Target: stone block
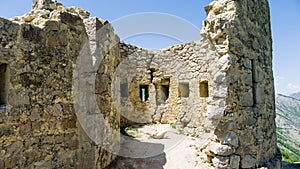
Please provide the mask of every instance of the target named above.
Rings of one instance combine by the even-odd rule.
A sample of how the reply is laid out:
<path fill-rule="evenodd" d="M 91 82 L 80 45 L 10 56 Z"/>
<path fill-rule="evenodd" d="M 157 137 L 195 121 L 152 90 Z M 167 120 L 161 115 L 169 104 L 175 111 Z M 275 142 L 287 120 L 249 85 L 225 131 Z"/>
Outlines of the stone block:
<path fill-rule="evenodd" d="M 244 156 L 246 154 L 255 155 L 257 152 L 257 148 L 255 146 L 249 145 L 248 146 L 244 145 L 240 145 L 236 150 L 236 151 L 235 153 L 241 156 Z M 249 143 L 244 143 L 247 141 L 243 141 L 245 142 L 242 142 L 242 144 L 247 144 Z"/>
<path fill-rule="evenodd" d="M 252 131 L 248 129 L 245 130 L 239 134 L 239 141 L 244 145 L 248 146 L 246 145 L 251 145 L 254 141 L 254 137 Z M 248 141 L 245 141 L 246 140 Z"/>
<path fill-rule="evenodd" d="M 255 158 L 251 157 L 253 156 L 247 155 L 243 157 L 242 156 L 241 164 L 241 168 L 252 168 L 256 165 L 256 161 Z"/>
<path fill-rule="evenodd" d="M 14 128 L 13 130 L 12 126 L 10 126 L 0 125 L 0 137 L 12 135 L 15 133 Z"/>
<path fill-rule="evenodd" d="M 27 25 L 23 28 L 22 32 L 22 36 L 24 39 L 37 44 L 45 44 L 46 41 L 45 34 L 40 28 L 32 26 L 33 25 Z"/>
<path fill-rule="evenodd" d="M 4 159 L 0 159 L 0 168 L 4 168 L 5 164 L 3 160 Z"/>
<path fill-rule="evenodd" d="M 24 144 L 25 144 L 25 148 L 28 149 L 35 144 L 39 143 L 39 138 L 35 137 L 31 137 L 27 139 Z"/>
<path fill-rule="evenodd" d="M 31 121 L 33 121 L 37 120 L 41 118 L 40 114 L 40 110 L 36 107 L 33 107 L 31 113 L 31 115 L 29 117 Z"/>
<path fill-rule="evenodd" d="M 72 150 L 74 150 L 78 149 L 79 144 L 78 140 L 71 140 L 67 142 L 68 148 Z"/>
<path fill-rule="evenodd" d="M 220 118 L 224 115 L 223 114 L 224 109 L 217 106 L 214 106 L 208 105 L 206 109 L 207 109 L 207 110 L 206 114 L 207 118 L 215 120 L 222 119 Z"/>
<path fill-rule="evenodd" d="M 239 169 L 240 161 L 240 156 L 235 155 L 231 155 L 230 158 L 230 167 L 228 168 L 233 169 Z"/>
<path fill-rule="evenodd" d="M 15 156 L 14 156 L 12 157 L 11 157 L 4 159 L 4 165 L 5 163 L 4 168 L 13 168 L 17 166 L 19 161 L 20 161 L 19 157 Z"/>
<path fill-rule="evenodd" d="M 60 18 L 62 22 L 69 25 L 73 25 L 75 26 L 80 24 L 83 23 L 82 19 L 80 17 L 70 13 L 66 12 L 61 12 L 60 14 Z"/>
<path fill-rule="evenodd" d="M 65 32 L 55 32 L 51 31 L 46 34 L 47 38 L 47 45 L 52 46 L 64 46 L 68 45 L 69 41 L 68 43 L 67 33 Z"/>
<path fill-rule="evenodd" d="M 19 131 L 21 135 L 25 135 L 30 133 L 31 131 L 31 123 L 27 122 L 27 123 L 20 126 Z"/>
<path fill-rule="evenodd" d="M 267 95 L 264 90 L 263 88 L 258 85 L 253 86 L 255 87 L 256 97 L 256 102 L 257 104 L 261 104 L 264 103 L 265 99 L 266 94 Z"/>
<path fill-rule="evenodd" d="M 212 159 L 213 166 L 217 169 L 227 169 L 229 167 L 230 159 L 229 157 L 217 156 Z"/>
<path fill-rule="evenodd" d="M 252 107 L 253 105 L 253 92 L 251 88 L 248 92 L 246 92 L 241 96 L 239 104 L 242 106 L 248 107 Z"/>
<path fill-rule="evenodd" d="M 226 145 L 222 145 L 221 143 L 211 142 L 206 148 L 205 150 L 206 152 L 214 154 L 214 155 L 227 156 L 234 153 L 235 151 L 235 149 L 230 146 Z"/>
<path fill-rule="evenodd" d="M 62 121 L 62 125 L 63 129 L 67 129 L 76 128 L 76 118 L 64 118 Z"/>
<path fill-rule="evenodd" d="M 216 75 L 215 76 L 215 80 L 214 78 L 215 83 L 223 83 L 224 82 L 226 78 L 226 74 L 222 72 L 221 74 L 221 72 Z"/>
<path fill-rule="evenodd" d="M 29 96 L 24 93 L 19 92 L 15 90 L 11 90 L 9 94 L 8 100 L 8 104 L 12 106 L 18 107 L 19 106 L 29 105 L 30 104 L 30 100 Z"/>
<path fill-rule="evenodd" d="M 219 123 L 217 128 L 219 128 L 217 129 L 223 132 L 234 131 L 237 127 L 237 126 L 236 122 L 227 122 L 225 123 Z"/>
<path fill-rule="evenodd" d="M 45 23 L 45 25 L 46 29 L 52 31 L 56 31 L 60 30 L 60 22 L 59 21 L 51 20 L 47 20 Z"/>
<path fill-rule="evenodd" d="M 233 146 L 233 147 L 237 148 L 239 144 L 238 144 L 239 142 L 237 134 L 233 132 L 231 132 L 227 133 L 218 135 L 218 138 L 222 144 L 227 145 Z"/>

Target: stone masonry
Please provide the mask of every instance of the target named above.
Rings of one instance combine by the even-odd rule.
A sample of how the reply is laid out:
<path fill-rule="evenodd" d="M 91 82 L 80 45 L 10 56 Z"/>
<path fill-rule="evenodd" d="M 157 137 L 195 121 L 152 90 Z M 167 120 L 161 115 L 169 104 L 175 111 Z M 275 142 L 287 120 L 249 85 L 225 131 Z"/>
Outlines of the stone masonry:
<path fill-rule="evenodd" d="M 272 70 L 272 43 L 270 25 L 270 12 L 267 0 L 242 1 L 224 0 L 219 0 L 213 2 L 205 8 L 208 16 L 204 23 L 201 33 L 214 47 L 220 58 L 227 58 L 229 66 L 221 77 L 225 79 L 226 89 L 225 107 L 220 110 L 218 106 L 210 107 L 206 113 L 215 114 L 217 118 L 216 128 L 214 132 L 214 137 L 208 145 L 203 150 L 207 156 L 207 161 L 211 161 L 215 167 L 246 168 L 252 168 L 260 166 L 266 166 L 270 168 L 280 168 L 280 152 L 278 152 L 276 144 L 275 122 L 274 87 L 274 82 Z"/>
<path fill-rule="evenodd" d="M 72 90 L 74 74 L 78 68 L 78 57 L 82 51 L 86 52 L 85 62 L 102 57 L 103 61 L 100 65 L 111 67 L 108 71 L 101 66 L 97 69 L 89 69 L 88 74 L 94 74 L 102 80 L 102 76 L 108 77 L 112 76 L 114 65 L 118 64 L 118 48 L 109 46 L 113 44 L 108 35 L 118 41 L 117 37 L 107 22 L 94 18 L 89 18 L 89 13 L 78 8 L 66 8 L 60 4 L 51 1 L 39 2 L 43 5 L 34 8 L 28 13 L 20 17 L 16 17 L 11 20 L 0 18 L 0 65 L 6 73 L 1 77 L 0 81 L 5 84 L 6 95 L 1 103 L 0 118 L 0 168 L 101 168 L 105 167 L 116 157 L 101 146 L 96 144 L 86 132 L 86 127 L 80 124 L 75 112 L 76 103 L 73 97 L 86 97 L 86 95 L 75 96 Z M 107 107 L 100 107 L 108 124 L 119 131 L 119 117 L 112 108 L 112 101 L 108 98 L 98 97 Z M 109 95 L 109 80 L 94 83 L 95 86 L 100 86 L 94 95 L 104 94 Z M 96 31 L 105 26 L 105 37 Z M 107 132 L 104 139 L 118 138 Z M 96 115 L 90 112 L 83 112 L 94 120 Z M 96 45 L 102 51 L 94 55 Z M 109 62 L 114 58 L 116 62 Z M 110 141 L 111 146 L 115 144 Z"/>
<path fill-rule="evenodd" d="M 55 1 L 47 0 L 34 0 L 32 10 L 25 15 L 8 20 L 0 18 L 0 153 L 0 168 L 105 168 L 115 159 L 120 147 L 120 127 L 126 127 L 131 125 L 155 123 L 172 124 L 181 129 L 187 134 L 200 138 L 204 133 L 209 136 L 205 144 L 198 147 L 203 160 L 215 168 L 281 168 L 281 156 L 276 144 L 274 82 L 272 68 L 272 46 L 269 5 L 267 0 L 238 1 L 234 0 L 215 0 L 205 8 L 207 17 L 203 24 L 201 40 L 178 45 L 155 51 L 150 51 L 121 42 L 109 22 L 96 18 L 90 18 L 87 11 L 74 7 L 68 8 Z"/>

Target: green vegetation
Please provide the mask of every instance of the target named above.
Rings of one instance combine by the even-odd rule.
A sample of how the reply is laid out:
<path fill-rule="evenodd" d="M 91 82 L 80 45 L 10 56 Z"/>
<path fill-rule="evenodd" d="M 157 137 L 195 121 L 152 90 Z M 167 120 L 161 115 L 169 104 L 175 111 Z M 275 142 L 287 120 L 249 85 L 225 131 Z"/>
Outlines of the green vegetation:
<path fill-rule="evenodd" d="M 282 159 L 283 161 L 290 162 L 299 162 L 300 160 L 300 159 L 296 157 L 296 156 L 281 149 Z"/>
<path fill-rule="evenodd" d="M 277 137 L 277 142 L 278 146 L 281 150 L 282 156 L 283 161 L 290 162 L 300 162 L 300 143 L 299 141 L 300 135 L 297 136 L 297 134 L 300 134 L 300 101 L 292 98 L 288 96 L 281 95 L 277 95 L 276 100 L 276 115 L 277 115 L 276 119 L 277 127 L 276 131 Z"/>
<path fill-rule="evenodd" d="M 178 134 L 181 135 L 186 135 L 183 129 L 177 129 Z"/>
<path fill-rule="evenodd" d="M 277 129 L 277 140 L 278 144 L 281 149 L 282 156 L 282 160 L 288 162 L 299 162 L 300 160 L 300 151 L 290 144 L 294 144 L 298 145 L 299 143 L 295 141 L 295 142 L 290 138 L 285 135 L 282 134 L 282 129 L 278 128 Z"/>
<path fill-rule="evenodd" d="M 173 123 L 170 124 L 171 128 L 176 129 L 176 125 Z"/>
<path fill-rule="evenodd" d="M 124 127 L 122 128 L 121 129 L 121 133 L 124 135 L 135 138 L 138 137 L 139 133 L 137 128 L 129 127 Z"/>

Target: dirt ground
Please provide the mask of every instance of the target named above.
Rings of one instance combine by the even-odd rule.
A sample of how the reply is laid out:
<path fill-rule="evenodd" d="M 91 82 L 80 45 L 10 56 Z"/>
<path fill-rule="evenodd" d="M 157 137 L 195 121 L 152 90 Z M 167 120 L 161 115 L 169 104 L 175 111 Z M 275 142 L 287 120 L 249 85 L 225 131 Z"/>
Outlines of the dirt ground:
<path fill-rule="evenodd" d="M 195 138 L 184 135 L 183 133 L 173 128 L 169 125 L 152 125 L 148 126 L 145 126 L 134 131 L 135 138 L 124 136 L 121 137 L 121 147 L 120 152 L 118 158 L 107 169 L 201 169 L 214 169 L 212 167 L 202 161 L 200 157 L 199 151 L 197 151 L 197 146 L 205 143 L 208 136 L 203 135 L 203 138 Z M 300 169 L 300 163 L 289 163 L 283 162 L 283 169 Z"/>
<path fill-rule="evenodd" d="M 195 138 L 184 135 L 177 130 L 170 127 L 170 125 L 156 125 L 152 126 L 146 126 L 140 129 L 139 130 L 139 137 L 134 139 L 126 137 L 122 137 L 120 155 L 117 159 L 108 169 L 195 169 L 199 168 L 204 169 L 209 169 L 210 167 L 206 164 L 201 161 L 199 156 L 197 155 L 197 151 L 195 145 L 199 144 L 199 138 Z M 157 133 L 165 133 L 162 138 L 158 139 L 154 139 L 153 136 L 157 136 Z"/>

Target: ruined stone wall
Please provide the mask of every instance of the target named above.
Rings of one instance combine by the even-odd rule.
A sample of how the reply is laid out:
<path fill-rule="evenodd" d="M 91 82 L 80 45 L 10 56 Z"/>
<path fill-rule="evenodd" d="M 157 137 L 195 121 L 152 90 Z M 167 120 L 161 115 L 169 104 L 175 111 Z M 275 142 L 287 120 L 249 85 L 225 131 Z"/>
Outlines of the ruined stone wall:
<path fill-rule="evenodd" d="M 87 67 L 83 69 L 83 74 L 88 74 L 87 79 L 85 82 L 90 85 L 90 91 L 85 94 L 85 98 L 81 101 L 85 101 L 89 105 L 87 111 L 91 113 L 86 113 L 85 116 L 88 116 L 85 126 L 91 126 L 84 131 L 91 135 L 95 134 L 90 132 L 95 130 L 96 134 L 94 138 L 97 144 L 95 146 L 94 142 L 86 142 L 84 145 L 87 153 L 83 153 L 83 159 L 81 162 L 81 168 L 86 168 L 86 166 L 90 164 L 91 158 L 95 161 L 95 166 L 90 168 L 105 168 L 114 160 L 119 149 L 120 132 L 120 118 L 119 113 L 116 109 L 113 101 L 111 89 L 112 81 L 115 71 L 121 60 L 119 48 L 119 37 L 115 35 L 113 28 L 108 22 L 97 18 L 89 18 L 84 20 L 85 25 L 89 38 L 89 48 L 92 56 L 88 62 L 88 64 L 92 67 L 88 68 L 85 63 L 79 66 L 80 68 Z M 91 99 L 94 94 L 95 96 L 94 100 Z M 97 113 L 101 113 L 100 117 Z M 99 142 L 96 138 L 100 138 Z M 86 156 L 90 153 L 90 157 Z M 99 110 L 94 110 L 99 107 Z M 90 104 L 94 102 L 96 104 Z"/>
<path fill-rule="evenodd" d="M 144 118 L 146 122 L 175 123 L 187 128 L 187 132 L 194 135 L 201 131 L 212 132 L 208 142 L 200 148 L 205 155 L 203 159 L 217 168 L 249 168 L 263 166 L 280 168 L 280 159 L 276 144 L 274 98 L 274 87 L 272 67 L 272 42 L 271 38 L 269 9 L 267 1 L 248 1 L 216 0 L 205 8 L 208 16 L 203 25 L 202 34 L 204 39 L 196 43 L 191 43 L 175 46 L 168 49 L 157 51 L 148 51 L 124 45 L 122 47 L 122 55 L 128 63 L 124 65 L 122 77 L 131 77 L 125 80 L 128 84 L 128 97 L 121 97 L 121 109 L 127 112 L 126 117 L 142 123 Z M 163 104 L 160 99 L 160 88 L 167 80 L 170 85 L 170 96 Z M 209 97 L 204 99 L 199 96 L 199 83 L 203 80 L 209 82 Z M 141 103 L 139 88 L 140 84 L 149 85 L 149 99 Z M 189 83 L 190 96 L 186 97 L 179 97 L 180 82 Z M 117 82 L 117 86 L 125 82 Z M 133 108 L 139 111 L 132 111 Z M 130 72 L 128 76 L 125 72 Z"/>
<path fill-rule="evenodd" d="M 183 128 L 188 135 L 199 136 L 204 130 L 208 132 L 212 130 L 210 122 L 207 118 L 215 118 L 210 114 L 206 110 L 213 106 L 221 107 L 225 107 L 226 90 L 224 94 L 225 81 L 224 80 L 225 76 L 221 76 L 224 71 L 228 68 L 228 60 L 219 58 L 216 52 L 211 46 L 210 42 L 205 39 L 202 40 L 174 46 L 169 48 L 156 51 L 149 51 L 128 45 L 122 44 L 121 49 L 121 54 L 123 58 L 119 68 L 116 72 L 122 79 L 116 80 L 114 84 L 116 93 L 115 98 L 118 102 L 118 106 L 121 113 L 127 120 L 137 123 L 151 123 L 151 122 L 175 124 L 179 128 Z M 148 100 L 143 102 L 140 97 L 140 85 L 148 85 L 149 89 L 149 96 Z M 128 96 L 122 97 L 120 85 L 126 83 L 127 91 Z M 205 88 L 200 89 L 201 83 L 207 84 L 207 95 L 201 93 L 205 93 Z M 135 123 L 121 122 L 124 126 L 133 124 Z M 185 87 L 186 93 L 181 93 L 182 87 Z M 167 87 L 168 92 L 165 91 Z"/>
<path fill-rule="evenodd" d="M 121 115 L 121 125 L 124 126 L 137 123 L 143 124 L 144 123 L 152 123 L 152 116 L 155 110 L 155 107 L 151 106 L 154 102 L 154 95 L 149 95 L 149 98 L 144 102 L 141 101 L 140 94 L 140 85 L 149 85 L 148 89 L 150 93 L 154 90 L 154 86 L 151 83 L 151 76 L 149 71 L 150 67 L 149 67 L 153 56 L 148 51 L 134 46 L 123 44 L 120 44 L 120 49 L 122 60 L 119 66 L 117 67 L 113 81 L 112 92 L 115 103 L 116 101 L 116 106 Z M 121 85 L 125 85 L 123 89 L 121 89 Z M 120 95 L 123 91 L 124 96 Z"/>
<path fill-rule="evenodd" d="M 5 64 L 9 75 L 7 77 L 7 99 L 6 106 L 1 105 L 0 114 L 0 168 L 103 168 L 110 163 L 114 156 L 104 150 L 94 142 L 86 132 L 79 122 L 76 115 L 76 111 L 74 107 L 74 92 L 72 89 L 74 73 L 74 69 L 78 63 L 78 58 L 89 37 L 82 19 L 88 18 L 88 12 L 75 8 L 66 8 L 58 4 L 50 9 L 33 10 L 21 17 L 17 17 L 12 21 L 0 18 L 0 65 Z M 104 109 L 103 113 L 105 116 L 106 124 L 118 130 L 119 126 L 118 115 L 114 112 L 112 107 L 108 109 Z M 112 47 L 109 53 L 104 60 L 111 60 L 119 56 L 118 49 Z M 86 56 L 90 62 L 87 64 L 92 64 L 92 57 L 88 42 Z M 110 41 L 99 39 L 104 46 L 103 48 L 109 48 Z M 99 73 L 110 75 L 111 71 L 103 71 L 99 67 Z M 112 64 L 107 61 L 104 63 L 108 67 L 116 65 L 117 61 Z M 108 135 L 112 133 L 106 132 L 107 137 L 118 139 L 115 135 Z M 98 91 L 94 90 L 93 96 Z M 97 76 L 97 70 L 93 73 Z M 104 81 L 100 86 L 105 85 Z M 99 104 L 100 107 L 104 105 Z"/>
<path fill-rule="evenodd" d="M 216 111 L 215 114 L 219 114 L 219 119 L 214 134 L 215 136 L 204 150 L 207 156 L 206 160 L 218 168 L 250 168 L 264 166 L 280 168 L 280 153 L 278 157 L 276 143 L 274 97 L 274 82 L 272 68 L 272 44 L 270 26 L 270 13 L 267 0 L 244 1 L 222 0 L 216 0 L 205 8 L 208 16 L 204 23 L 202 31 L 202 35 L 208 38 L 215 48 L 220 58 L 224 57 L 230 59 L 230 67 L 226 72 L 225 78 L 227 89 L 226 106 L 224 111 Z"/>
<path fill-rule="evenodd" d="M 2 80 L 0 84 L 6 88 L 0 98 L 0 168 L 104 168 L 116 157 L 111 152 L 118 153 L 120 118 L 121 113 L 121 126 L 137 123 L 174 123 L 191 135 L 199 136 L 204 132 L 212 134 L 208 142 L 200 147 L 204 154 L 203 159 L 217 168 L 251 168 L 263 166 L 280 168 L 280 160 L 276 160 L 275 112 L 274 107 L 274 89 L 272 69 L 272 53 L 269 11 L 267 0 L 244 1 L 224 0 L 215 0 L 205 8 L 208 15 L 201 33 L 205 37 L 200 41 L 179 45 L 157 51 L 149 51 L 126 44 L 119 44 L 119 40 L 108 23 L 96 18 L 88 18 L 88 12 L 75 8 L 65 8 L 61 4 L 48 1 L 46 5 L 40 4 L 27 14 L 12 21 L 0 18 L 0 63 Z M 203 81 L 208 83 L 208 97 L 203 94 Z M 74 75 L 79 82 L 75 86 L 83 91 L 74 91 Z"/>
<path fill-rule="evenodd" d="M 59 168 L 66 166 L 71 168 L 76 166 L 75 158 L 78 147 L 78 139 L 76 123 L 76 116 L 73 109 L 71 88 L 73 87 L 70 82 L 72 78 L 73 65 L 80 49 L 84 34 L 82 24 L 70 30 L 69 20 L 62 18 L 63 21 L 49 21 L 45 23 L 50 25 L 43 29 L 29 24 L 17 24 L 1 18 L 1 62 L 6 62 L 10 73 L 8 95 L 8 108 L 1 111 L 1 144 L 1 153 L 0 168 L 12 168 L 17 167 L 22 168 L 30 166 L 38 166 L 55 167 Z M 74 34 L 78 38 L 72 38 Z"/>

